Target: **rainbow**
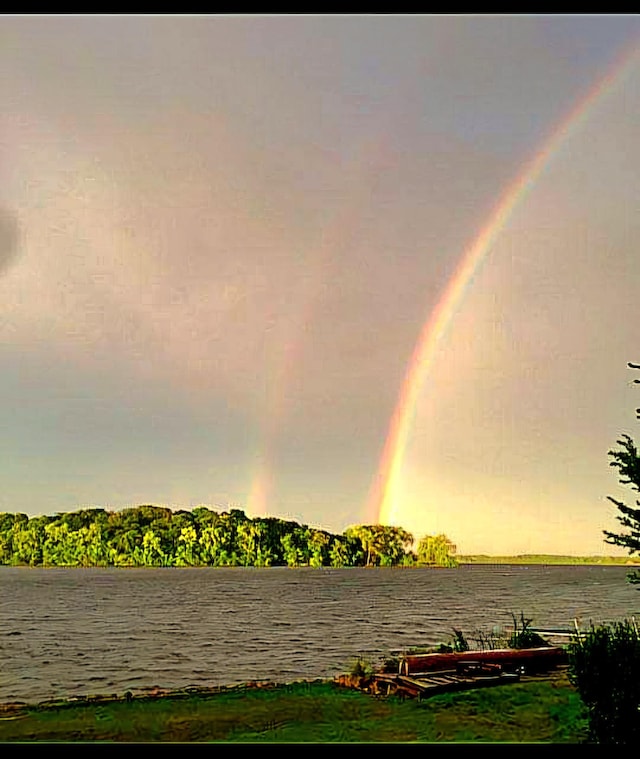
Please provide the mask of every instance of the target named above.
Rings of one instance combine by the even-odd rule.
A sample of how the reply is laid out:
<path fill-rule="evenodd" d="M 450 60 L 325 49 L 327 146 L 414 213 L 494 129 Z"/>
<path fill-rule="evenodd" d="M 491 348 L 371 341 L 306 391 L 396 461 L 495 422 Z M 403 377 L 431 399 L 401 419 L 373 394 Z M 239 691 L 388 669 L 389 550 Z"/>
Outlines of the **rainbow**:
<path fill-rule="evenodd" d="M 439 348 L 479 268 L 491 250 L 495 241 L 518 206 L 529 193 L 553 157 L 569 137 L 586 121 L 595 105 L 625 78 L 639 60 L 640 50 L 637 39 L 633 44 L 625 49 L 608 70 L 577 103 L 543 143 L 542 147 L 527 163 L 512 183 L 504 190 L 487 222 L 464 253 L 441 298 L 425 322 L 409 361 L 389 426 L 377 473 L 371 488 L 367 516 L 372 521 L 384 524 L 400 524 L 398 495 L 403 463 L 417 403 L 428 372 L 437 356 Z"/>
<path fill-rule="evenodd" d="M 354 156 L 349 162 L 344 171 L 353 189 L 350 203 L 340 207 L 324 228 L 316 246 L 306 253 L 307 259 L 306 275 L 300 286 L 298 297 L 301 309 L 292 325 L 282 331 L 279 352 L 274 356 L 266 371 L 267 395 L 262 412 L 255 457 L 255 466 L 247 497 L 248 513 L 254 516 L 261 516 L 273 511 L 273 501 L 276 479 L 275 457 L 283 424 L 287 416 L 289 397 L 297 369 L 302 365 L 306 334 L 317 312 L 325 286 L 337 276 L 338 252 L 349 245 L 357 231 L 370 201 L 372 186 L 387 157 L 386 130 L 377 129 L 363 139 Z"/>

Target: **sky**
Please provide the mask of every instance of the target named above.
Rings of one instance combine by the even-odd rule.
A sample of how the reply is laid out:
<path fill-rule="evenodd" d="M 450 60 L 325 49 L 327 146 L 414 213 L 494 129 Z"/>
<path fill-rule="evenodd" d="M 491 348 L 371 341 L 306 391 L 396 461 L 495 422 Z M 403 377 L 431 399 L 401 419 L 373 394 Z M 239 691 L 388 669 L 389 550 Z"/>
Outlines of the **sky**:
<path fill-rule="evenodd" d="M 0 392 L 0 510 L 38 516 L 95 507 L 113 509 L 149 503 L 177 508 L 244 509 L 249 516 L 277 516 L 339 533 L 352 524 L 400 524 L 417 538 L 444 532 L 462 553 L 625 554 L 603 542 L 602 530 L 619 529 L 608 494 L 633 504 L 633 493 L 620 486 L 607 454 L 622 433 L 636 435 L 640 391 L 626 362 L 639 361 L 640 271 L 640 16 L 472 15 L 275 15 L 259 16 L 1 16 L 0 21 Z"/>

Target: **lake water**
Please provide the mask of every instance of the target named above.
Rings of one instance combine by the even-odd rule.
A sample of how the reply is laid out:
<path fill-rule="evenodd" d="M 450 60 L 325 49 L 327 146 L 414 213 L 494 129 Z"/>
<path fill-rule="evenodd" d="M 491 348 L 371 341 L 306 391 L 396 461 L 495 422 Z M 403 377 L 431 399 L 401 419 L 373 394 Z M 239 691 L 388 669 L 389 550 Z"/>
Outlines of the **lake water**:
<path fill-rule="evenodd" d="M 230 684 L 255 679 L 289 681 L 300 678 L 331 677 L 347 669 L 358 654 L 374 660 L 391 650 L 450 641 L 453 626 L 469 634 L 511 624 L 511 612 L 533 618 L 535 627 L 569 627 L 577 616 L 584 624 L 610 621 L 640 614 L 640 591 L 626 582 L 627 567 L 498 566 L 478 565 L 449 570 L 409 569 L 297 569 L 282 568 L 116 569 L 43 569 L 0 567 L 0 703 L 15 700 L 33 701 L 78 695 L 141 692 L 154 686 L 169 688 Z"/>

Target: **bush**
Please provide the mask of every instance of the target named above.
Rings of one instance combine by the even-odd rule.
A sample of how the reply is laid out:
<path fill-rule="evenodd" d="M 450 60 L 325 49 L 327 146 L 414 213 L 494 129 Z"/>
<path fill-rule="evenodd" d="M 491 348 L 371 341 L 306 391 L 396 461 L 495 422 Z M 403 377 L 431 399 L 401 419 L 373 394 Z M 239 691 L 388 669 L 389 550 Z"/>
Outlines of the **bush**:
<path fill-rule="evenodd" d="M 350 674 L 354 677 L 366 678 L 371 676 L 374 672 L 374 668 L 371 663 L 362 657 L 358 657 L 352 664 L 350 670 Z"/>
<path fill-rule="evenodd" d="M 454 635 L 453 636 L 452 648 L 454 652 L 464 652 L 469 650 L 469 645 L 462 631 L 458 629 L 453 628 Z"/>
<path fill-rule="evenodd" d="M 574 640 L 569 646 L 570 679 L 577 689 L 588 712 L 590 740 L 597 743 L 614 744 L 637 743 L 640 739 L 640 637 L 634 621 L 626 620 L 612 624 L 594 627 Z"/>
<path fill-rule="evenodd" d="M 548 643 L 537 633 L 531 630 L 530 626 L 533 620 L 524 618 L 523 611 L 520 614 L 520 628 L 518 625 L 518 621 L 515 615 L 511 614 L 513 621 L 514 629 L 508 641 L 508 646 L 515 649 L 536 648 L 548 646 Z"/>

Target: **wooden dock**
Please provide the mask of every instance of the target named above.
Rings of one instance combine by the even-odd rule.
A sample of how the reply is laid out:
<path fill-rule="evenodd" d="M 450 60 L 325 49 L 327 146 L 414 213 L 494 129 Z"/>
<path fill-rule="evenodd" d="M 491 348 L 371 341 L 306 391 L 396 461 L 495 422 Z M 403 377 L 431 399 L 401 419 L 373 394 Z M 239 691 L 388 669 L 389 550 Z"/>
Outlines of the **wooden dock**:
<path fill-rule="evenodd" d="M 402 657 L 397 673 L 379 672 L 367 677 L 340 676 L 336 681 L 339 685 L 353 688 L 378 696 L 397 695 L 401 697 L 423 698 L 449 692 L 502 685 L 530 680 L 557 676 L 560 670 L 565 671 L 567 666 L 567 654 L 562 648 L 550 646 L 537 649 L 503 649 L 488 651 L 473 651 L 445 654 L 425 654 Z"/>
<path fill-rule="evenodd" d="M 418 674 L 411 676 L 396 674 L 377 674 L 373 675 L 367 689 L 372 695 L 397 695 L 420 699 L 448 692 L 466 690 L 474 688 L 495 686 L 519 681 L 521 676 L 517 673 L 503 673 L 480 676 L 472 676 L 459 674 L 455 671 L 442 671 L 426 674 Z"/>

